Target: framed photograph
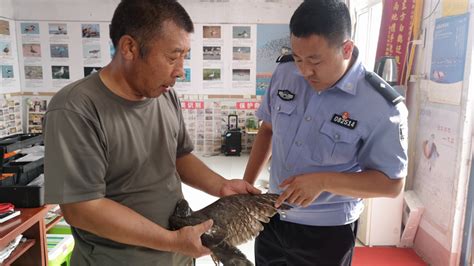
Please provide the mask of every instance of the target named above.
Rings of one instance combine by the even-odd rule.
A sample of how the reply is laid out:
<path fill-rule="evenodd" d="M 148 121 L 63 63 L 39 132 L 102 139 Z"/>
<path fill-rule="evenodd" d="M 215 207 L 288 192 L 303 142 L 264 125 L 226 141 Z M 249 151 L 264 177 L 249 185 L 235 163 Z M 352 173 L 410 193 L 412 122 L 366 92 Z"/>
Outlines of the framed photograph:
<path fill-rule="evenodd" d="M 2 65 L 1 68 L 2 78 L 14 78 L 13 67 L 12 65 Z"/>
<path fill-rule="evenodd" d="M 233 38 L 236 39 L 250 39 L 251 37 L 250 32 L 251 34 L 251 30 L 250 26 L 233 26 Z"/>
<path fill-rule="evenodd" d="M 69 66 L 52 66 L 52 79 L 70 79 Z"/>
<path fill-rule="evenodd" d="M 221 47 L 219 46 L 204 46 L 203 49 L 203 60 L 221 60 Z"/>
<path fill-rule="evenodd" d="M 0 41 L 0 55 L 5 56 L 11 56 L 12 52 L 11 46 L 11 42 L 9 41 Z"/>
<path fill-rule="evenodd" d="M 93 73 L 97 72 L 102 68 L 100 67 L 84 67 L 84 75 L 85 77 Z"/>
<path fill-rule="evenodd" d="M 203 26 L 203 38 L 209 38 L 220 39 L 221 37 L 221 26 Z"/>
<path fill-rule="evenodd" d="M 221 78 L 221 69 L 212 69 L 204 68 L 203 71 L 203 80 L 207 81 L 211 81 L 220 80 Z"/>
<path fill-rule="evenodd" d="M 31 44 L 23 44 L 22 46 L 23 52 L 23 56 L 26 57 L 41 57 L 41 47 L 39 43 L 33 43 Z"/>
<path fill-rule="evenodd" d="M 21 23 L 21 33 L 24 34 L 35 34 L 35 35 L 39 34 L 39 23 Z"/>
<path fill-rule="evenodd" d="M 24 67 L 25 71 L 25 79 L 43 79 L 43 77 L 42 66 L 26 66 Z"/>
<path fill-rule="evenodd" d="M 100 25 L 98 24 L 82 24 L 81 27 L 82 34 L 82 38 L 100 38 Z"/>
<path fill-rule="evenodd" d="M 50 44 L 50 53 L 52 58 L 69 58 L 69 53 L 68 44 Z"/>
<path fill-rule="evenodd" d="M 250 69 L 233 69 L 232 72 L 232 80 L 235 81 L 250 81 Z"/>
<path fill-rule="evenodd" d="M 0 35 L 10 35 L 10 32 L 9 21 L 0 19 Z"/>
<path fill-rule="evenodd" d="M 101 57 L 101 53 L 100 44 L 84 44 L 83 47 L 83 58 L 85 59 L 89 58 L 93 58 L 97 59 Z"/>
<path fill-rule="evenodd" d="M 251 48 L 249 47 L 233 47 L 233 60 L 250 60 L 250 54 Z"/>
<path fill-rule="evenodd" d="M 68 31 L 67 30 L 67 24 L 63 23 L 50 23 L 48 24 L 49 34 L 52 35 L 67 35 Z"/>

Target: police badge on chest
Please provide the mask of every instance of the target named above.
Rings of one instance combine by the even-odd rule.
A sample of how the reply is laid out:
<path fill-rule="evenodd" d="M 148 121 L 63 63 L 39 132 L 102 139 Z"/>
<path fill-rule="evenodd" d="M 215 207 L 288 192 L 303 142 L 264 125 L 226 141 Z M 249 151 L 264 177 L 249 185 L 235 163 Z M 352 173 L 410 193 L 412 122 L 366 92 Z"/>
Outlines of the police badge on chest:
<path fill-rule="evenodd" d="M 340 115 L 336 114 L 335 113 L 330 121 L 338 125 L 345 127 L 349 129 L 354 129 L 357 125 L 357 120 L 350 119 L 349 117 L 349 113 L 348 112 L 344 112 Z"/>

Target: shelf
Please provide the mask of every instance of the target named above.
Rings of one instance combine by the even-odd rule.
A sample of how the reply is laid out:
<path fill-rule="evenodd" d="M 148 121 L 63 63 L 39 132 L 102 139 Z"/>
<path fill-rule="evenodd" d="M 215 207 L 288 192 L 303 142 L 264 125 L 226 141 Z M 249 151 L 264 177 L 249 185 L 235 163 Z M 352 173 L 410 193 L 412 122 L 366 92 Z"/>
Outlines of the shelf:
<path fill-rule="evenodd" d="M 5 262 L 0 265 L 9 265 L 13 263 L 15 265 L 30 265 L 47 266 L 47 258 L 46 235 L 44 218 L 47 212 L 53 208 L 53 205 L 45 205 L 37 208 L 17 208 L 21 211 L 20 215 L 4 223 L 0 224 L 0 247 L 4 247 L 21 234 L 28 239 L 26 242 L 22 243 L 15 249 L 6 262 Z"/>
<path fill-rule="evenodd" d="M 49 220 L 47 224 L 46 225 L 46 231 L 48 231 L 63 218 L 62 217 L 61 215 L 58 215 L 50 221 Z"/>
<path fill-rule="evenodd" d="M 35 240 L 33 239 L 29 239 L 22 243 L 21 241 L 20 243 L 13 251 L 10 255 L 1 265 L 9 266 L 11 264 L 27 251 L 32 247 L 34 246 L 35 242 Z"/>

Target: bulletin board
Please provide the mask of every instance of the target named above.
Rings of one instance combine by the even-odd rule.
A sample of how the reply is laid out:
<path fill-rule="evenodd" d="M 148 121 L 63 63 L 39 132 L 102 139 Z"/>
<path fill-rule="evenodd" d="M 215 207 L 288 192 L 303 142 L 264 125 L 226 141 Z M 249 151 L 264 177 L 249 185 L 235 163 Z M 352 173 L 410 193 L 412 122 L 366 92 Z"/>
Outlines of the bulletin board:
<path fill-rule="evenodd" d="M 180 94 L 221 95 L 263 95 L 268 86 L 271 75 L 277 64 L 276 60 L 282 53 L 291 54 L 288 25 L 280 24 L 195 24 L 195 31 L 191 36 L 191 50 L 185 59 L 184 70 L 184 76 L 177 81 L 175 89 Z M 19 61 L 17 68 L 21 71 L 16 77 L 18 89 L 21 77 L 22 91 L 35 93 L 46 92 L 56 92 L 63 87 L 90 74 L 99 70 L 110 62 L 115 51 L 109 36 L 109 23 L 105 22 L 31 21 L 16 21 Z M 12 59 L 12 65 L 16 61 Z M 259 63 L 257 71 L 257 60 Z"/>
<path fill-rule="evenodd" d="M 55 92 L 73 81 L 77 80 L 99 69 L 110 62 L 113 51 L 112 45 L 109 36 L 109 23 L 99 22 L 28 21 L 16 21 L 17 30 L 16 32 L 18 41 L 19 53 L 19 66 L 21 70 L 21 82 L 23 92 Z"/>
<path fill-rule="evenodd" d="M 0 94 L 20 92 L 21 91 L 20 80 L 20 75 L 18 63 L 18 58 L 16 38 L 15 31 L 16 33 L 16 26 L 14 21 L 12 20 L 0 17 Z"/>

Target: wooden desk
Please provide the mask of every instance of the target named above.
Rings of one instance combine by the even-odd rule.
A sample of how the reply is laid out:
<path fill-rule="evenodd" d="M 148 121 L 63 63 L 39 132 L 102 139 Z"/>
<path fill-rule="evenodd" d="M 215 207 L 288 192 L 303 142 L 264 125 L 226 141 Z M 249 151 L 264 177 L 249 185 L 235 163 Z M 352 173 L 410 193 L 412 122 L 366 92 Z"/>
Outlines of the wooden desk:
<path fill-rule="evenodd" d="M 22 212 L 19 216 L 0 224 L 0 248 L 3 248 L 20 234 L 27 238 L 26 242 L 20 244 L 12 253 L 1 265 L 39 265 L 43 266 L 47 265 L 48 255 L 47 257 L 46 238 L 46 227 L 52 227 L 51 226 L 56 222 L 56 219 L 49 223 L 48 226 L 45 226 L 44 218 L 46 214 L 54 205 L 46 205 L 38 208 L 18 208 Z"/>

